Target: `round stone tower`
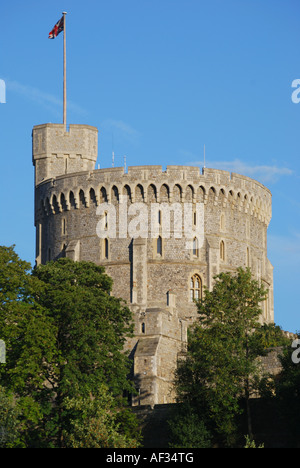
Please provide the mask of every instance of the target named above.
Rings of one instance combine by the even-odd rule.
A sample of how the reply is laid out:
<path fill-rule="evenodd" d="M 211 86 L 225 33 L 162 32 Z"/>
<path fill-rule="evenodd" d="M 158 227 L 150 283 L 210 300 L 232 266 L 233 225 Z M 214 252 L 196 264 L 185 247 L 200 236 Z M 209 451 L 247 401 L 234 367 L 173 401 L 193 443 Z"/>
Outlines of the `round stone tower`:
<path fill-rule="evenodd" d="M 267 257 L 267 228 L 271 218 L 271 192 L 257 181 L 244 176 L 218 170 L 185 166 L 168 166 L 164 172 L 161 166 L 143 166 L 129 167 L 126 173 L 123 168 L 94 169 L 97 158 L 97 128 L 83 125 L 71 125 L 67 132 L 61 124 L 46 124 L 33 127 L 33 163 L 35 167 L 35 199 L 36 259 L 37 265 L 66 255 L 76 261 L 84 260 L 103 265 L 113 280 L 113 294 L 124 299 L 133 312 L 135 323 L 135 338 L 126 343 L 133 357 L 133 369 L 138 395 L 133 401 L 133 405 L 170 403 L 174 401 L 173 377 L 178 359 L 185 350 L 187 339 L 187 328 L 197 315 L 194 299 L 201 298 L 204 285 L 212 289 L 214 276 L 223 271 L 235 271 L 239 266 L 251 268 L 253 274 L 269 291 L 267 300 L 262 305 L 261 322 L 274 322 L 273 297 L 273 268 Z"/>

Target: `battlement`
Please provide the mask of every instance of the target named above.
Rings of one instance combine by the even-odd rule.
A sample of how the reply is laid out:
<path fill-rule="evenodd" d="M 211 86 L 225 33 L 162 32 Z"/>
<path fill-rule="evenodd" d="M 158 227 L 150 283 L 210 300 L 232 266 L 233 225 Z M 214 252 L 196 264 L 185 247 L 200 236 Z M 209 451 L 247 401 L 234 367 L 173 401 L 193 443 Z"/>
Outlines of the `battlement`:
<path fill-rule="evenodd" d="M 204 168 L 201 172 L 199 167 L 179 166 L 168 166 L 164 172 L 161 166 L 129 166 L 127 174 L 122 167 L 101 169 L 89 171 L 82 171 L 65 174 L 41 182 L 37 188 L 39 192 L 38 198 L 44 206 L 48 206 L 48 212 L 55 212 L 54 201 L 59 207 L 61 198 L 68 204 L 71 196 L 73 197 L 73 206 L 79 208 L 84 206 L 88 207 L 92 198 L 98 205 L 104 201 L 111 202 L 118 202 L 121 195 L 126 195 L 131 203 L 142 202 L 146 203 L 153 202 L 202 202 L 206 204 L 211 200 L 215 205 L 220 204 L 224 207 L 228 205 L 240 211 L 252 214 L 268 225 L 272 216 L 271 207 L 271 193 L 264 185 L 248 177 L 226 171 Z"/>
<path fill-rule="evenodd" d="M 32 134 L 33 143 L 32 148 L 33 163 L 35 167 L 35 182 L 39 190 L 39 199 L 45 207 L 47 198 L 50 211 L 54 212 L 53 199 L 60 205 L 59 201 L 62 195 L 68 206 L 71 192 L 74 199 L 74 206 L 80 207 L 80 199 L 84 201 L 84 206 L 89 206 L 91 194 L 98 205 L 104 197 L 108 202 L 114 199 L 119 199 L 119 195 L 127 195 L 131 202 L 140 201 L 146 202 L 203 201 L 205 205 L 210 198 L 214 203 L 229 204 L 239 210 L 250 212 L 261 219 L 268 225 L 271 218 L 271 193 L 264 185 L 248 177 L 222 170 L 207 168 L 180 165 L 167 166 L 165 171 L 160 165 L 129 166 L 126 173 L 123 167 L 95 169 L 97 158 L 97 142 L 98 132 L 97 128 L 87 125 L 70 125 L 67 132 L 63 124 L 48 124 L 34 126 Z"/>

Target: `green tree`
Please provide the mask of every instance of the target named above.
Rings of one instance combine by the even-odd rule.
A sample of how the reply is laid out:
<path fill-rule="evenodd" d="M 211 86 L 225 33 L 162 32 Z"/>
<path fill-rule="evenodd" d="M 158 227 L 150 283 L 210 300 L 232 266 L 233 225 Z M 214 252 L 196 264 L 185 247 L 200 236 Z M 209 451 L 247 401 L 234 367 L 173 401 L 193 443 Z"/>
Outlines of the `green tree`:
<path fill-rule="evenodd" d="M 129 433 L 134 426 L 131 415 L 126 419 L 125 401 L 122 397 L 124 391 L 130 392 L 133 388 L 127 377 L 129 370 L 129 359 L 123 349 L 126 337 L 131 336 L 133 329 L 131 313 L 122 301 L 111 295 L 112 280 L 105 274 L 103 268 L 88 262 L 74 262 L 68 259 L 61 259 L 36 268 L 32 272 L 29 264 L 21 260 L 15 252 L 13 247 L 0 247 L 0 338 L 6 343 L 6 362 L 0 365 L 0 384 L 17 398 L 22 432 L 22 443 L 28 447 L 65 447 L 64 436 L 77 417 L 78 412 L 66 406 L 65 401 L 85 400 L 99 396 L 99 389 L 103 385 L 107 386 L 109 393 L 115 399 L 116 421 L 121 414 L 124 421 L 117 423 L 120 430 Z"/>
<path fill-rule="evenodd" d="M 269 324 L 263 324 L 260 329 L 257 330 L 256 333 L 257 338 L 261 340 L 261 344 L 263 345 L 265 349 L 284 346 L 288 346 L 292 340 L 283 334 L 282 328 L 274 323 Z"/>
<path fill-rule="evenodd" d="M 0 364 L 0 384 L 8 394 L 14 394 L 18 402 L 19 419 L 21 431 L 20 438 L 25 447 L 28 443 L 27 435 L 40 423 L 43 414 L 39 400 L 44 390 L 44 383 L 47 379 L 50 368 L 54 369 L 56 360 L 55 358 L 56 350 L 53 332 L 55 327 L 52 319 L 46 314 L 44 309 L 34 300 L 33 293 L 36 289 L 40 289 L 41 285 L 39 281 L 31 276 L 31 267 L 29 263 L 21 260 L 14 250 L 14 246 L 8 247 L 0 246 L 0 338 L 5 342 L 6 350 L 5 363 Z"/>
<path fill-rule="evenodd" d="M 49 374 L 48 385 L 52 390 L 51 399 L 55 394 L 54 419 L 59 430 L 57 436 L 57 444 L 64 446 L 63 434 L 73 416 L 65 407 L 64 403 L 66 398 L 71 399 L 81 397 L 85 398 L 98 394 L 98 389 L 101 384 L 106 384 L 113 396 L 121 401 L 123 392 L 133 390 L 131 384 L 127 378 L 129 371 L 129 360 L 127 354 L 123 351 L 126 337 L 132 336 L 133 328 L 131 312 L 122 301 L 111 295 L 112 279 L 104 273 L 104 268 L 89 262 L 76 262 L 66 258 L 37 267 L 32 274 L 41 281 L 43 286 L 35 295 L 36 299 L 53 319 L 55 324 L 55 336 L 58 360 L 55 370 Z"/>
<path fill-rule="evenodd" d="M 169 445 L 172 448 L 211 448 L 211 435 L 207 429 L 204 422 L 198 414 L 194 412 L 192 408 L 187 404 L 183 404 L 176 408 L 173 415 L 168 421 L 170 432 L 170 439 L 171 441 Z"/>
<path fill-rule="evenodd" d="M 271 392 L 270 391 L 269 397 L 273 403 L 275 402 L 278 418 L 281 422 L 282 427 L 284 427 L 286 432 L 289 436 L 289 442 L 291 446 L 298 447 L 300 438 L 300 353 L 299 349 L 300 343 L 300 335 L 298 332 L 298 338 L 292 343 L 283 347 L 279 357 L 282 368 L 279 374 L 273 376 Z"/>
<path fill-rule="evenodd" d="M 205 290 L 204 300 L 197 302 L 198 314 L 198 321 L 189 333 L 188 350 L 186 358 L 178 367 L 177 376 L 177 389 L 180 401 L 187 401 L 197 414 L 201 415 L 207 428 L 222 437 L 225 444 L 230 446 L 235 441 L 237 415 L 241 412 L 240 398 L 246 400 L 248 428 L 249 435 L 252 436 L 251 418 L 249 399 L 252 389 L 253 377 L 258 369 L 258 357 L 264 352 L 262 343 L 257 337 L 255 331 L 260 328 L 259 317 L 261 313 L 260 303 L 266 298 L 266 291 L 252 277 L 249 269 L 245 270 L 239 268 L 236 274 L 222 273 L 215 277 L 215 283 L 212 291 Z"/>
<path fill-rule="evenodd" d="M 16 400 L 12 394 L 7 393 L 3 387 L 0 387 L 0 448 L 21 447 L 25 447 L 20 439 L 21 429 L 19 420 L 20 412 Z"/>
<path fill-rule="evenodd" d="M 52 386 L 71 396 L 77 384 L 83 393 L 87 394 L 96 390 L 100 381 L 107 383 L 113 394 L 120 394 L 125 388 L 130 391 L 131 387 L 127 377 L 129 363 L 127 356 L 123 351 L 126 337 L 132 336 L 133 330 L 132 316 L 130 311 L 121 300 L 111 295 L 112 281 L 110 277 L 104 273 L 104 268 L 89 262 L 76 262 L 66 258 L 56 261 L 41 265 L 32 272 L 43 284 L 43 288 L 35 293 L 35 298 L 43 308 L 47 310 L 56 325 L 56 345 L 61 357 L 58 371 L 53 377 Z"/>
<path fill-rule="evenodd" d="M 257 447 L 255 441 L 252 439 L 247 435 L 245 438 L 246 439 L 245 442 L 245 446 L 244 448 L 264 448 L 264 444 L 261 444 Z"/>
<path fill-rule="evenodd" d="M 97 395 L 88 397 L 66 398 L 64 404 L 67 411 L 72 413 L 76 412 L 76 418 L 72 418 L 68 429 L 64 435 L 66 446 L 69 448 L 135 448 L 139 447 L 139 432 L 136 430 L 136 438 L 131 435 L 125 434 L 118 419 L 119 410 L 115 404 L 115 400 L 106 387 L 102 384 Z"/>

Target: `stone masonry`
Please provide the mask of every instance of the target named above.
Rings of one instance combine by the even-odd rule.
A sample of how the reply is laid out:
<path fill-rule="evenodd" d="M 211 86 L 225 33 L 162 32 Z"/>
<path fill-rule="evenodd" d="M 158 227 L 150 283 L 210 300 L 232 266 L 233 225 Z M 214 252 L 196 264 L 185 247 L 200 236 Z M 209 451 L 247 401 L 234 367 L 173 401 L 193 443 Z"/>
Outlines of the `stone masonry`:
<path fill-rule="evenodd" d="M 257 181 L 244 176 L 219 170 L 185 166 L 167 166 L 166 171 L 160 166 L 141 166 L 129 167 L 126 173 L 123 168 L 96 169 L 98 129 L 85 125 L 70 125 L 68 132 L 61 123 L 34 126 L 32 135 L 33 161 L 35 168 L 35 200 L 36 260 L 37 264 L 67 256 L 76 261 L 83 260 L 105 266 L 106 271 L 113 279 L 113 294 L 124 299 L 133 312 L 135 323 L 135 338 L 128 341 L 127 346 L 133 357 L 133 370 L 138 394 L 132 405 L 151 405 L 173 403 L 175 399 L 172 382 L 178 359 L 185 349 L 187 341 L 187 328 L 196 318 L 196 307 L 193 299 L 201 297 L 204 287 L 212 288 L 215 275 L 223 271 L 235 271 L 238 266 L 250 267 L 253 274 L 269 291 L 267 300 L 262 304 L 261 322 L 274 322 L 273 297 L 273 268 L 267 257 L 267 230 L 271 217 L 271 192 Z"/>

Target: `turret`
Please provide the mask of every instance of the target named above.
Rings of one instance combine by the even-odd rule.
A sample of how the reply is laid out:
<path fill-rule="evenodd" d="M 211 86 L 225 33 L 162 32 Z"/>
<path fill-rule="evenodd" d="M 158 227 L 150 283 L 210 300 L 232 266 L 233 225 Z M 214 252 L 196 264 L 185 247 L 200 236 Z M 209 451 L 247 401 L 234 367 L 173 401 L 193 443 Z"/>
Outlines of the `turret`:
<path fill-rule="evenodd" d="M 67 132 L 63 124 L 49 124 L 38 125 L 33 128 L 32 137 L 32 150 L 33 164 L 35 167 L 35 184 L 36 186 L 45 180 L 56 177 L 61 175 L 85 171 L 94 171 L 96 162 L 98 150 L 98 132 L 97 128 L 86 125 L 70 125 Z"/>

